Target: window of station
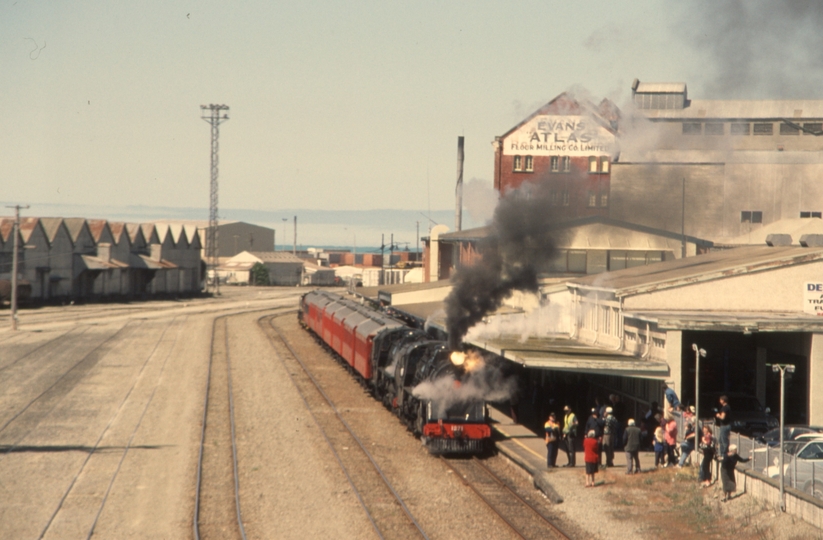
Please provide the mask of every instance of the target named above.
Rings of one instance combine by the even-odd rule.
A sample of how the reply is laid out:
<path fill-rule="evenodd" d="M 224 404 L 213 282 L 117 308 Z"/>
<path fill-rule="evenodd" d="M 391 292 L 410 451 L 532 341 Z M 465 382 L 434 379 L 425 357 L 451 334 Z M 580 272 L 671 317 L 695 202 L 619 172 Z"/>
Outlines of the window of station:
<path fill-rule="evenodd" d="M 608 157 L 602 157 L 601 160 L 601 167 L 600 169 L 601 173 L 609 173 L 610 169 L 610 158 Z"/>
<path fill-rule="evenodd" d="M 809 211 L 801 211 L 800 214 L 800 218 L 819 218 L 817 219 L 823 218 L 823 213 L 819 212 Z"/>
<path fill-rule="evenodd" d="M 612 271 L 651 264 L 665 260 L 664 256 L 664 252 L 658 251 L 610 250 L 609 255 L 608 270 Z"/>
<path fill-rule="evenodd" d="M 569 206 L 569 193 L 568 189 L 564 189 L 562 192 L 562 205 L 565 206 Z"/>
<path fill-rule="evenodd" d="M 730 123 L 730 134 L 734 136 L 737 135 L 750 135 L 750 123 L 745 122 L 745 123 L 738 122 L 736 123 Z"/>
<path fill-rule="evenodd" d="M 753 135 L 773 135 L 773 123 L 753 123 Z"/>
<path fill-rule="evenodd" d="M 762 211 L 741 211 L 741 223 L 762 223 Z"/>
<path fill-rule="evenodd" d="M 702 134 L 702 124 L 698 122 L 684 122 L 682 125 L 682 133 L 685 135 L 698 135 Z"/>
<path fill-rule="evenodd" d="M 513 170 L 517 172 L 522 171 L 522 157 L 518 155 L 516 155 L 515 157 L 514 155 L 513 166 Z"/>
<path fill-rule="evenodd" d="M 589 191 L 588 194 L 588 207 L 596 207 L 597 205 L 597 193 L 594 191 Z"/>
<path fill-rule="evenodd" d="M 608 203 L 609 195 L 608 193 L 601 193 L 600 198 L 600 206 L 603 207 L 608 207 Z"/>
<path fill-rule="evenodd" d="M 800 135 L 800 130 L 798 125 L 789 124 L 785 123 L 780 123 L 780 135 Z"/>
<path fill-rule="evenodd" d="M 558 172 L 559 170 L 559 157 L 557 156 L 551 156 L 550 161 L 550 170 L 553 172 Z"/>
<path fill-rule="evenodd" d="M 725 125 L 720 122 L 707 122 L 705 125 L 705 135 L 721 136 L 725 134 Z"/>
<path fill-rule="evenodd" d="M 550 191 L 550 204 L 553 206 L 557 206 L 559 203 L 558 191 L 554 189 Z"/>
<path fill-rule="evenodd" d="M 803 125 L 804 131 L 804 135 L 815 135 L 823 133 L 823 123 L 804 123 Z"/>
<path fill-rule="evenodd" d="M 525 157 L 525 171 L 528 172 L 533 172 L 534 168 L 533 167 L 533 156 L 530 156 L 530 155 Z"/>
<path fill-rule="evenodd" d="M 562 164 L 562 168 L 563 172 L 570 172 L 570 157 L 568 156 L 562 156 L 561 158 Z"/>

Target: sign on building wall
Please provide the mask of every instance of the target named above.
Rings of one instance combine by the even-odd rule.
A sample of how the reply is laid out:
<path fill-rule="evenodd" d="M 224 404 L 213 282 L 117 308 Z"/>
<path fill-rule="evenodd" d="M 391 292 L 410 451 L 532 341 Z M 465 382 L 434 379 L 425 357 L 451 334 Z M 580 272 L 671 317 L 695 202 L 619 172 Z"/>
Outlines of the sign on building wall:
<path fill-rule="evenodd" d="M 503 149 L 504 155 L 521 155 L 548 156 L 557 155 L 580 156 L 612 156 L 615 137 L 611 132 L 596 123 L 591 117 L 581 116 L 559 116 L 543 115 L 534 117 L 514 132 L 505 138 Z"/>
<path fill-rule="evenodd" d="M 823 282 L 807 282 L 804 286 L 804 307 L 803 312 L 823 316 Z"/>

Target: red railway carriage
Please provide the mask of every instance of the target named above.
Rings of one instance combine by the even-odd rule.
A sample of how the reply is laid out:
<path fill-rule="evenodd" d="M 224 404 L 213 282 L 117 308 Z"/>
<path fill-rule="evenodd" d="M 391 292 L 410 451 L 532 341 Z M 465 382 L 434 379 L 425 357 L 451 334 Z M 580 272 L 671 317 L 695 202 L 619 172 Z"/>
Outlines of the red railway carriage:
<path fill-rule="evenodd" d="M 298 316 L 304 325 L 359 375 L 375 396 L 396 414 L 424 443 L 431 453 L 477 453 L 485 450 L 490 440 L 490 431 L 485 403 L 477 398 L 456 397 L 462 381 L 472 377 L 466 370 L 455 366 L 448 359 L 448 348 L 445 342 L 432 340 L 424 331 L 412 328 L 380 311 L 333 293 L 315 290 L 302 297 Z M 455 395 L 430 398 L 415 396 L 415 387 L 425 381 L 433 381 L 441 376 L 449 376 L 455 379 Z"/>

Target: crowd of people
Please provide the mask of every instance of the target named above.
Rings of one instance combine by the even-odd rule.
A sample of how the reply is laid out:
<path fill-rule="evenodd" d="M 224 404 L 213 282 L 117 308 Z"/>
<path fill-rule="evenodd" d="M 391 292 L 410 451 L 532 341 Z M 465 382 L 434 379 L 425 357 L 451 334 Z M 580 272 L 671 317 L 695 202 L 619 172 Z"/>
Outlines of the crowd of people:
<path fill-rule="evenodd" d="M 634 418 L 622 419 L 622 408 L 616 413 L 618 398 L 611 396 L 607 402 L 596 401 L 583 425 L 583 448 L 586 478 L 585 487 L 595 486 L 595 474 L 601 469 L 614 467 L 615 451 L 622 449 L 625 453 L 627 475 L 641 473 L 639 454 L 641 450 L 654 450 L 654 467 L 683 467 L 695 456 L 700 455 L 699 481 L 704 488 L 712 485 L 712 462 L 721 461 L 720 473 L 725 501 L 735 490 L 733 471 L 737 463 L 748 461 L 737 454 L 737 447 L 728 443 L 731 424 L 731 409 L 727 396 L 721 396 L 715 419 L 719 434 L 716 440 L 710 425 L 704 425 L 700 433 L 696 429 L 695 407 L 683 407 L 674 390 L 663 384 L 664 400 L 662 410 L 655 401 L 639 423 Z M 581 423 L 569 405 L 565 405 L 562 419 L 551 412 L 544 426 L 548 468 L 557 467 L 558 452 L 562 447 L 567 459 L 563 467 L 575 467 L 578 430 Z"/>

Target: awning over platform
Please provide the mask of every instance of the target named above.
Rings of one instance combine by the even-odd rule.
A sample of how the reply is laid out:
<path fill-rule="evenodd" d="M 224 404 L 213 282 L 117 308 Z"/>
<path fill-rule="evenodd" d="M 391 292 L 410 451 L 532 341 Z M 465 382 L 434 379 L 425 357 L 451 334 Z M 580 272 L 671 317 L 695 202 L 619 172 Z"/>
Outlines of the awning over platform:
<path fill-rule="evenodd" d="M 487 340 L 478 340 L 466 339 L 465 343 L 483 349 L 529 368 L 586 373 L 654 378 L 666 378 L 670 373 L 669 366 L 664 363 L 648 361 L 628 354 L 598 348 L 563 337 L 531 337 L 525 341 L 521 341 L 515 337 L 503 337 Z"/>

